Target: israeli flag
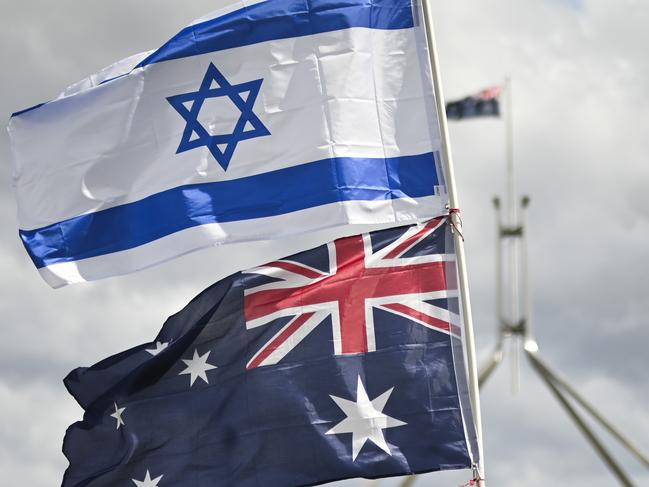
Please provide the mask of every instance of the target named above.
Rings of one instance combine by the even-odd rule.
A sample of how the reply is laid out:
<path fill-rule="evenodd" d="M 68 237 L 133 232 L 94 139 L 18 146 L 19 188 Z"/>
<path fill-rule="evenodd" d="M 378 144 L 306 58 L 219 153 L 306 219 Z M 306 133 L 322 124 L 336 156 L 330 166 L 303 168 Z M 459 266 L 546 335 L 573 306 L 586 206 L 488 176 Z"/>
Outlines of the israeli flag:
<path fill-rule="evenodd" d="M 244 1 L 191 24 L 157 50 L 127 58 L 74 85 L 50 102 L 14 114 L 9 122 L 21 239 L 44 279 L 53 287 L 128 273 L 207 246 L 246 241 L 274 239 L 353 224 L 405 224 L 443 214 L 447 201 L 439 160 L 440 137 L 420 6 L 412 0 L 273 0 L 254 2 Z"/>

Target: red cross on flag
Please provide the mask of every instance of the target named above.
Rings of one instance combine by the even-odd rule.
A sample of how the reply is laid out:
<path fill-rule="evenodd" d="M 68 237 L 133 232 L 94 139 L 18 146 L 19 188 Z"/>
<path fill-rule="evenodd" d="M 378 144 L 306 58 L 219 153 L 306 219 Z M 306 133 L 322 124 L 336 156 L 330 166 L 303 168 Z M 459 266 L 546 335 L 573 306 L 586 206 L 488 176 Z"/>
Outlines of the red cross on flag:
<path fill-rule="evenodd" d="M 264 326 L 282 317 L 292 317 L 252 358 L 247 365 L 249 369 L 278 363 L 321 323 L 330 316 L 333 329 L 333 348 L 336 355 L 372 352 L 376 350 L 374 319 L 374 308 L 397 314 L 421 325 L 446 333 L 460 334 L 460 316 L 427 301 L 457 297 L 457 289 L 448 289 L 448 282 L 454 282 L 454 264 L 449 272 L 449 263 L 454 263 L 455 255 L 451 253 L 412 252 L 422 241 L 442 227 L 447 218 L 439 218 L 422 225 L 412 226 L 388 245 L 375 249 L 369 234 L 347 237 L 328 244 L 328 271 L 324 272 L 296 260 L 280 260 L 246 271 L 272 278 L 271 282 L 246 289 L 244 296 L 246 324 L 248 329 Z"/>

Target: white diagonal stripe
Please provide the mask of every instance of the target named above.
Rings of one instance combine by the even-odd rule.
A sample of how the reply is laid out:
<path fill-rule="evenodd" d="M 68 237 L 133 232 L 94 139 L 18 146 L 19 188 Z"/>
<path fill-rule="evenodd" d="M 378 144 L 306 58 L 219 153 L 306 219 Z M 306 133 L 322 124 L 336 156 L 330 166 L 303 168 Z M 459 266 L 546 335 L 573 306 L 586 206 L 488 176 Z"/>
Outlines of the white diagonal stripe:
<path fill-rule="evenodd" d="M 317 312 L 308 319 L 292 334 L 265 359 L 260 364 L 260 366 L 272 365 L 277 363 L 281 360 L 292 350 L 327 317 L 327 312 Z M 254 355 L 247 365 L 248 366 L 256 360 L 258 356 L 264 352 L 269 345 L 300 317 L 296 316 L 293 320 L 291 320 L 274 335 L 259 352 Z"/>
<path fill-rule="evenodd" d="M 318 312 L 323 311 L 330 314 L 334 309 L 338 309 L 338 302 L 325 302 L 321 303 L 285 308 L 258 318 L 246 321 L 246 328 L 251 329 L 259 327 L 271 322 L 279 318 L 297 315 L 310 312 Z"/>
<path fill-rule="evenodd" d="M 245 289 L 244 294 L 249 295 L 268 290 L 275 289 L 297 288 L 309 285 L 317 282 L 327 277 L 327 275 L 318 270 L 296 262 L 290 261 L 285 261 L 311 271 L 319 274 L 318 278 L 311 278 L 290 270 L 287 270 L 280 267 L 269 264 L 257 267 L 244 271 L 245 274 L 260 274 L 275 279 L 279 279 L 276 281 Z"/>

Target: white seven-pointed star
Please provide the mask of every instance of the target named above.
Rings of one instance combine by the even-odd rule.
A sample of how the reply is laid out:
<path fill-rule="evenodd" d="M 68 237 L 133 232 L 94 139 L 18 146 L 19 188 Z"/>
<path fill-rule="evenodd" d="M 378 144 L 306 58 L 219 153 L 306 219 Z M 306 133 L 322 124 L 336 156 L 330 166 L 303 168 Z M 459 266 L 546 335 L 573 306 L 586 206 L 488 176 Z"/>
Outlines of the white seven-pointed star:
<path fill-rule="evenodd" d="M 163 350 L 167 348 L 168 344 L 168 342 L 163 342 L 157 341 L 155 345 L 157 347 L 153 349 L 146 349 L 147 352 L 154 356 L 158 354 Z"/>
<path fill-rule="evenodd" d="M 339 407 L 346 415 L 345 419 L 326 432 L 326 435 L 346 433 L 352 433 L 352 451 L 353 461 L 355 461 L 361 449 L 368 439 L 388 454 L 392 455 L 383 433 L 384 429 L 405 425 L 406 423 L 386 415 L 382 412 L 394 388 L 389 389 L 371 402 L 359 375 L 357 386 L 357 397 L 355 402 L 337 397 L 330 396 Z"/>
<path fill-rule="evenodd" d="M 182 361 L 186 364 L 187 368 L 178 374 L 180 375 L 185 374 L 190 374 L 190 387 L 192 386 L 197 378 L 201 378 L 205 382 L 209 384 L 206 373 L 207 370 L 215 369 L 217 367 L 207 363 L 207 359 L 209 356 L 210 350 L 200 357 L 198 354 L 197 348 L 194 352 L 193 358 L 190 360 L 183 359 Z"/>
<path fill-rule="evenodd" d="M 155 479 L 151 479 L 149 471 L 147 469 L 145 478 L 141 481 L 140 481 L 133 479 L 132 480 L 135 484 L 138 487 L 158 487 L 158 483 L 159 483 L 163 476 L 164 475 L 161 475 Z"/>
<path fill-rule="evenodd" d="M 119 429 L 121 425 L 125 425 L 124 421 L 121 415 L 125 411 L 126 407 L 119 408 L 117 404 L 115 402 L 114 404 L 115 412 L 112 414 L 110 416 L 115 418 L 117 422 L 116 427 L 116 429 Z"/>

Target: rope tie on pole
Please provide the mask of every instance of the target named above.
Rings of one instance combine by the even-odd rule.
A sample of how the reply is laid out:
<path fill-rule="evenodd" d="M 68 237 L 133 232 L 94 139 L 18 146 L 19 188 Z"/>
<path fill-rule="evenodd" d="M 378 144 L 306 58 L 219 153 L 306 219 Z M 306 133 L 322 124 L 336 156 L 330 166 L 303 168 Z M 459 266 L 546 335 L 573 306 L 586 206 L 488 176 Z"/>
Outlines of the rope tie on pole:
<path fill-rule="evenodd" d="M 460 215 L 460 208 L 448 208 L 448 217 L 452 232 L 457 232 L 463 242 L 465 239 L 461 230 L 463 224 Z"/>
<path fill-rule="evenodd" d="M 481 482 L 484 482 L 485 478 L 481 478 L 479 475 L 472 479 L 468 482 L 458 487 L 472 487 L 481 485 Z"/>

